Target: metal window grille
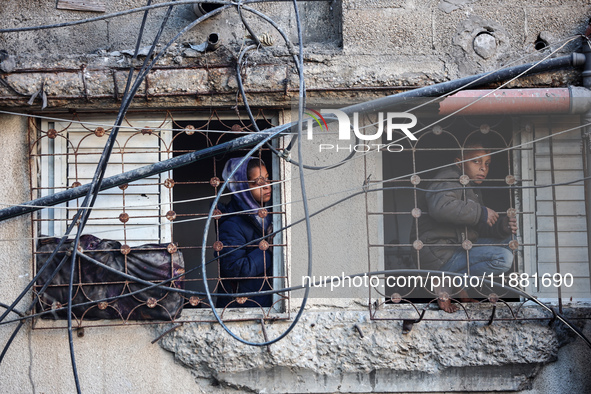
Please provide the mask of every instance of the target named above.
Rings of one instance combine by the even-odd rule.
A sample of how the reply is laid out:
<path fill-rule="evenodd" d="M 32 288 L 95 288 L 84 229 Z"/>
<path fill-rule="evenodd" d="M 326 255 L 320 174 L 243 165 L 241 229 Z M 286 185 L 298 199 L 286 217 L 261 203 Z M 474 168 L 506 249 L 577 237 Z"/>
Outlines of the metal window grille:
<path fill-rule="evenodd" d="M 120 270 L 133 275 L 130 262 L 135 253 L 148 252 L 170 257 L 164 277 L 168 278 L 187 272 L 185 276 L 169 285 L 202 292 L 205 285 L 200 269 L 192 270 L 200 265 L 204 222 L 214 197 L 223 183 L 222 170 L 227 159 L 246 155 L 245 151 L 229 152 L 225 157 L 215 157 L 101 192 L 84 231 L 88 236 L 82 244 L 93 258 L 114 259 L 121 262 Z M 210 147 L 254 131 L 249 121 L 227 112 L 189 113 L 164 111 L 129 114 L 118 135 L 105 177 L 114 175 L 190 152 Z M 29 122 L 31 192 L 34 199 L 90 182 L 114 119 L 106 114 L 94 115 L 75 114 L 70 122 Z M 142 324 L 135 320 L 160 308 L 164 313 L 157 314 L 161 320 L 213 321 L 213 316 L 205 311 L 181 316 L 175 308 L 180 303 L 185 308 L 209 308 L 203 297 L 164 291 L 131 296 L 135 301 L 131 307 L 124 308 L 115 302 L 95 302 L 105 291 L 121 295 L 141 289 L 141 285 L 123 277 L 93 282 L 88 279 L 89 262 L 77 260 L 74 304 L 85 303 L 74 311 L 77 326 L 124 324 Z M 61 237 L 83 199 L 77 199 L 34 214 L 32 220 L 34 260 L 44 260 L 56 237 Z M 274 228 L 281 228 L 285 220 L 283 188 L 277 180 L 282 179 L 281 162 L 264 147 L 256 154 L 267 163 L 273 191 L 272 208 L 265 211 Z M 243 245 L 220 245 L 217 216 L 215 214 L 207 239 L 208 285 L 212 293 L 220 292 L 224 283 L 221 277 L 216 252 L 223 253 L 224 247 Z M 273 266 L 273 275 L 264 274 L 264 280 L 274 288 L 285 286 L 285 234 L 279 233 L 266 243 L 273 251 L 273 261 L 264 262 Z M 249 308 L 252 313 L 229 317 L 226 308 L 221 312 L 222 318 L 234 320 L 277 317 L 276 313 L 287 309 L 288 295 L 275 295 L 271 307 Z M 38 305 L 38 311 L 58 310 L 67 305 L 62 293 L 68 286 L 56 278 Z M 259 111 L 257 115 L 258 128 L 266 128 L 278 123 L 277 114 Z M 238 307 L 246 300 L 236 298 L 231 304 Z M 283 142 L 277 141 L 274 146 L 281 151 Z M 89 321 L 106 316 L 111 320 Z M 56 299 L 55 294 L 61 294 L 61 299 Z"/>
<path fill-rule="evenodd" d="M 370 182 L 383 182 L 384 189 L 374 201 L 371 194 L 366 194 L 367 212 L 369 270 L 431 268 L 422 266 L 421 258 L 426 248 L 441 247 L 464 253 L 469 262 L 471 250 L 479 246 L 466 239 L 469 228 L 465 227 L 456 243 L 443 245 L 434 240 L 429 244 L 421 240 L 421 216 L 430 214 L 420 202 L 422 190 L 433 182 L 439 167 L 452 164 L 457 153 L 463 159 L 473 138 L 486 137 L 492 149 L 492 164 L 487 178 L 482 183 L 485 205 L 504 215 L 518 218 L 519 231 L 507 244 L 498 243 L 514 252 L 513 266 L 505 275 L 505 284 L 511 277 L 518 287 L 547 301 L 556 302 L 562 309 L 562 300 L 571 297 L 590 299 L 590 285 L 584 189 L 582 183 L 544 188 L 527 187 L 553 184 L 583 178 L 580 133 L 576 127 L 578 118 L 561 117 L 497 118 L 471 117 L 454 117 L 423 131 L 417 141 L 401 140 L 404 150 L 396 153 L 382 150 L 382 179 L 371 178 Z M 401 320 L 409 323 L 442 318 L 430 316 L 427 311 L 439 297 L 429 285 L 429 277 L 418 280 L 402 274 L 398 282 L 396 276 L 380 276 L 382 286 L 369 287 L 370 312 L 372 319 Z M 459 311 L 443 320 L 477 320 L 541 318 L 521 315 L 523 301 L 500 286 L 469 286 L 469 295 L 488 308 L 469 309 L 458 301 Z M 449 179 L 460 188 L 468 188 L 470 183 L 463 170 L 459 179 Z M 551 138 L 539 139 L 573 127 L 574 131 Z M 573 287 L 565 287 L 565 274 L 574 281 Z M 461 287 L 453 287 L 449 298 L 456 298 Z M 366 166 L 366 176 L 376 172 Z M 422 119 L 424 127 L 434 119 Z M 551 273 L 543 284 L 540 278 Z"/>

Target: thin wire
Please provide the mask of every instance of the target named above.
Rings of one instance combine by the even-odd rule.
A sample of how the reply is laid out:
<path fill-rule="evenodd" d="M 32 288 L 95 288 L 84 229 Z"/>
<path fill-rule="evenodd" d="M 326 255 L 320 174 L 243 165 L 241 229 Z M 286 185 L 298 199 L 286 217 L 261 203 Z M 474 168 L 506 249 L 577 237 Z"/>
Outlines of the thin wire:
<path fill-rule="evenodd" d="M 17 207 L 42 208 L 64 210 L 74 210 L 79 208 L 59 206 L 40 206 L 24 204 L 16 204 L 0 203 L 1 206 Z M 174 201 L 174 204 L 180 204 L 207 200 L 215 198 L 215 195 L 211 196 L 208 196 L 182 200 Z M 144 208 L 157 207 L 172 204 L 169 202 L 165 202 L 161 203 L 145 204 L 131 206 L 132 208 Z M 244 190 L 224 193 L 221 197 L 229 196 L 247 191 L 250 191 L 262 188 L 267 186 L 254 186 Z M 129 208 L 130 206 L 112 206 L 108 207 L 99 207 L 93 209 L 98 211 L 103 210 L 115 210 Z M 278 180 L 268 184 L 271 186 L 276 186 L 289 181 L 290 180 Z M 80 207 L 80 209 L 89 209 Z M 104 194 L 100 195 L 104 197 Z"/>
<path fill-rule="evenodd" d="M 302 47 L 301 42 L 300 40 L 300 51 Z M 300 120 L 298 121 L 302 122 L 301 121 L 302 116 L 300 116 Z M 302 169 L 301 171 L 300 171 L 302 175 L 303 173 Z M 301 59 L 302 59 L 301 55 L 300 58 Z M 300 122 L 300 127 L 301 125 L 301 124 Z M 300 176 L 303 177 L 303 175 Z M 303 114 L 299 114 L 301 115 Z M 297 9 L 297 6 L 296 7 Z"/>
<path fill-rule="evenodd" d="M 591 180 L 590 176 L 569 181 L 557 183 L 540 185 L 520 186 L 516 185 L 506 186 L 494 186 L 493 188 L 497 190 L 499 189 L 503 190 L 538 189 L 571 185 L 588 180 Z M 411 186 L 392 186 L 390 187 L 384 187 L 376 189 L 366 190 L 369 192 L 391 190 L 413 190 L 425 192 L 431 192 L 434 190 Z M 308 198 L 308 200 L 313 200 L 330 197 L 348 192 L 357 191 L 357 192 L 346 197 L 349 198 L 365 193 L 367 191 L 359 191 L 359 187 L 354 189 L 349 189 L 332 193 Z M 57 237 L 53 236 L 45 236 L 43 237 L 34 237 L 11 239 L 8 238 L 0 239 L 0 242 L 30 241 L 32 240 L 53 239 Z M 441 189 L 436 189 L 439 191 L 452 191 L 470 189 L 491 189 L 491 186 L 461 186 L 461 187 Z M 127 229 L 126 231 L 130 232 L 148 229 L 158 226 L 168 226 L 172 223 L 159 223 L 140 227 L 136 226 Z M 283 207 L 302 202 L 302 200 L 292 200 L 290 201 L 266 206 L 266 208 L 272 208 Z M 193 218 L 174 221 L 174 224 L 185 223 L 204 220 L 208 220 L 206 216 Z M 252 212 L 252 210 L 244 210 L 231 213 L 224 213 L 215 216 L 218 217 L 230 216 L 236 214 L 247 214 Z M 91 232 L 93 235 L 106 233 L 110 233 L 114 230 L 100 230 Z M 284 230 L 291 226 L 286 226 L 279 231 Z"/>
<path fill-rule="evenodd" d="M 247 22 L 242 13 L 241 6 L 242 8 L 242 0 L 239 0 L 237 4 L 236 3 L 236 8 L 239 16 L 243 24 L 250 35 L 251 39 L 256 43 L 255 47 L 260 47 L 261 43 L 258 37 Z"/>
<path fill-rule="evenodd" d="M 143 78 L 139 72 L 132 88 L 131 83 L 134 70 L 133 65 L 130 69 L 125 89 L 121 106 L 115 122 L 115 126 L 110 134 L 96 169 L 91 186 L 82 204 L 82 207 L 93 206 L 99 193 L 101 184 L 105 173 L 112 150 L 116 142 L 116 138 L 121 124 L 129 106 L 138 89 Z M 72 252 L 78 249 L 80 239 L 81 235 L 92 210 L 80 210 L 81 215 L 76 236 L 72 244 L 72 248 L 68 289 L 68 304 L 67 313 L 68 335 L 71 361 L 77 392 L 81 393 L 76 364 L 73 340 L 72 318 L 73 289 L 76 260 L 76 253 Z M 174 7 L 170 5 L 164 17 L 143 64 L 142 71 L 146 69 L 147 63 L 161 35 Z M 148 12 L 146 9 L 139 34 L 133 58 L 137 58 L 138 53 Z M 55 276 L 59 271 L 59 267 L 54 272 L 51 278 L 46 282 L 51 282 Z M 148 0 L 148 5 L 152 1 Z"/>
<path fill-rule="evenodd" d="M 444 271 L 411 269 L 396 269 L 392 270 L 384 270 L 345 275 L 350 278 L 363 277 L 373 277 L 381 275 L 420 275 L 425 276 L 436 275 L 445 275 L 462 277 L 466 274 Z M 505 284 L 505 289 L 517 295 L 532 301 L 553 314 L 571 330 L 576 334 L 591 348 L 591 342 L 578 327 L 571 323 L 568 319 L 548 305 L 539 301 L 536 297 L 509 285 Z M 270 290 L 248 293 L 239 293 L 233 294 L 233 296 L 246 297 L 254 295 L 267 295 L 290 291 L 288 292 L 324 286 L 342 278 L 340 277 L 331 276 L 330 278 L 325 278 L 319 281 L 305 283 L 278 290 Z M 132 293 L 127 294 L 84 303 L 76 304 L 76 306 L 81 306 L 128 297 L 140 292 L 146 291 L 150 288 L 158 286 L 149 282 L 150 286 Z M 27 315 L 11 321 L 0 323 L 1 325 L 19 321 L 20 322 L 36 317 L 52 313 L 66 308 L 62 307 L 54 310 L 46 311 L 31 315 Z M 203 293 L 188 290 L 167 287 L 166 290 L 188 294 L 199 295 Z M 477 277 L 482 280 L 482 284 L 486 284 L 493 287 L 497 283 L 486 278 Z M 96 263 L 102 266 L 103 264 L 89 257 L 82 255 L 90 261 Z M 211 294 L 218 296 L 229 296 L 221 293 L 219 294 Z M 123 276 L 130 276 L 119 271 L 116 271 Z"/>
<path fill-rule="evenodd" d="M 8 33 L 41 30 L 68 27 L 88 23 L 104 20 L 139 12 L 152 10 L 153 9 L 179 5 L 201 3 L 208 3 L 224 5 L 231 5 L 234 3 L 230 1 L 214 0 L 180 0 L 178 1 L 172 1 L 146 6 L 140 7 L 118 12 L 80 20 L 46 25 L 0 29 L 0 33 Z M 266 0 L 250 0 L 245 3 L 254 3 L 263 2 Z"/>
<path fill-rule="evenodd" d="M 115 127 L 114 124 L 110 124 L 98 122 L 84 121 L 73 119 L 66 119 L 40 115 L 0 110 L 0 114 L 3 114 L 37 119 L 48 120 L 65 123 L 72 123 L 84 125 L 89 125 L 111 129 Z M 224 134 L 234 134 L 241 135 L 252 134 L 252 131 L 242 131 L 224 130 L 206 129 L 207 133 L 217 134 L 215 133 Z M 151 127 L 151 131 L 159 131 L 182 132 L 187 130 L 185 129 L 170 128 L 160 127 Z M 144 130 L 145 127 L 126 125 L 120 125 L 119 129 L 124 130 L 130 130 L 138 132 Z M 200 132 L 204 132 L 201 130 L 196 130 L 191 131 Z"/>
<path fill-rule="evenodd" d="M 460 109 L 424 127 L 412 133 L 414 135 L 427 129 L 441 122 L 476 103 L 510 83 L 516 80 L 533 69 L 541 63 L 549 58 L 562 48 L 575 39 L 581 36 L 572 36 L 559 47 L 540 60 L 535 63 L 526 70 L 484 95 L 476 99 Z M 477 81 L 498 71 L 504 69 L 502 68 L 483 75 L 477 79 L 466 84 L 448 93 L 433 99 L 431 102 L 435 101 L 443 97 L 461 90 L 468 86 L 473 84 Z M 361 159 L 372 154 L 380 152 L 380 149 L 371 149 L 344 161 L 348 161 Z M 339 162 L 334 165 L 325 167 L 318 169 L 318 172 L 334 168 L 336 166 L 344 165 L 344 162 Z M 382 146 L 384 147 L 391 146 L 406 139 L 406 137 L 402 137 Z M 380 122 L 378 122 L 363 127 L 363 128 L 377 125 Z M 406 111 L 409 112 L 415 109 L 413 109 Z M 419 108 L 420 106 L 414 107 Z"/>
<path fill-rule="evenodd" d="M 432 168 L 395 177 L 384 180 L 380 180 L 372 181 L 368 188 L 396 180 L 399 180 L 410 176 L 432 171 L 467 162 L 483 156 L 479 156 L 474 158 L 462 160 Z M 486 156 L 492 155 L 519 148 L 527 145 L 534 144 L 543 140 L 557 136 L 586 127 L 591 126 L 591 122 L 586 124 L 581 125 L 529 141 L 524 143 L 487 154 Z M 586 180 L 588 178 L 580 178 L 575 180 L 566 182 L 543 185 L 529 186 L 510 186 L 506 187 L 500 186 L 495 186 L 495 188 L 507 188 L 520 189 L 541 188 L 555 186 L 562 186 Z M 308 198 L 311 200 L 329 197 L 340 194 L 358 191 L 360 187 L 355 187 L 331 193 Z M 128 229 L 130 231 L 170 225 L 170 223 L 158 223 L 154 224 Z M 15 241 L 56 238 L 54 237 L 34 237 L 32 238 L 6 239 L 0 241 Z M 301 200 L 292 200 L 294 201 L 279 203 L 269 207 L 279 207 L 301 202 Z M 206 218 L 194 218 L 175 221 L 175 223 L 181 223 L 202 220 Z M 208 196 L 195 199 L 184 200 L 181 202 L 208 200 L 216 197 Z M 403 189 L 410 188 L 415 189 L 414 187 L 395 186 L 391 189 Z M 289 180 L 283 180 L 274 182 L 275 185 L 293 180 L 295 176 Z M 111 232 L 112 230 L 94 231 L 95 234 Z M 236 192 L 224 193 L 221 196 L 226 196 L 238 193 Z M 247 189 L 251 190 L 263 187 L 261 185 Z M 40 206 L 40 208 L 59 208 L 63 209 L 65 207 L 46 207 Z M 141 207 L 158 206 L 163 204 L 155 204 L 153 205 L 146 205 Z M 475 186 L 474 188 L 491 188 L 484 186 Z M 418 190 L 427 191 L 427 189 L 415 188 Z"/>

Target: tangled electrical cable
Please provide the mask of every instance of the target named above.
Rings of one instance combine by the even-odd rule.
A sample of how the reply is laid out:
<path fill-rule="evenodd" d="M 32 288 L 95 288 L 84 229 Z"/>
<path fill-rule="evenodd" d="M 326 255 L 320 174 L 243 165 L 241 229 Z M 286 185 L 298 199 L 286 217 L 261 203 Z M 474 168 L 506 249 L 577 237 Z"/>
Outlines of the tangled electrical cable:
<path fill-rule="evenodd" d="M 132 100 L 148 72 L 171 44 L 185 32 L 193 26 L 224 10 L 230 5 L 223 6 L 197 19 L 178 33 L 149 64 L 149 60 L 162 34 L 173 9 L 174 4 L 170 4 L 148 53 L 133 85 L 132 80 L 134 69 L 133 65 L 130 69 L 121 105 L 114 128 L 110 134 L 100 159 L 90 188 L 82 204 L 83 208 L 92 207 L 97 197 L 108 162 L 109 157 L 116 140 L 118 129 Z M 41 268 L 35 277 L 0 317 L 0 322 L 9 314 L 30 289 L 53 260 L 75 226 L 79 228 L 71 248 L 72 252 L 76 250 L 86 222 L 92 209 L 82 209 L 77 212 L 72 221 L 58 245 L 47 261 Z M 72 367 L 77 393 L 81 392 L 76 363 L 73 344 L 72 323 L 72 303 L 68 302 L 68 335 Z M 49 284 L 62 267 L 68 258 L 67 254 L 57 266 L 47 282 L 37 294 L 36 299 L 28 306 L 27 313 L 31 310 L 37 302 L 38 297 L 43 293 Z M 70 253 L 71 262 L 70 267 L 70 278 L 68 288 L 69 299 L 72 299 L 74 275 L 74 269 L 76 258 L 76 253 Z M 23 324 L 21 321 L 9 339 L 0 356 L 0 364 L 7 351 Z M 143 34 L 148 10 L 146 9 L 133 57 L 136 58 Z M 152 0 L 148 0 L 149 7 Z"/>

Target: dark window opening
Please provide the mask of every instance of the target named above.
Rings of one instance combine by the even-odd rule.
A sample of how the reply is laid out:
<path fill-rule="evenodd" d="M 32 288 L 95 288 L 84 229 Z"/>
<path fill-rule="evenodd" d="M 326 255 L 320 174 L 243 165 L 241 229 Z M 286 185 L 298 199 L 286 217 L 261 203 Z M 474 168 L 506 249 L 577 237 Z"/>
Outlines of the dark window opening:
<path fill-rule="evenodd" d="M 489 173 L 482 185 L 486 187 L 480 191 L 486 206 L 502 214 L 515 206 L 513 193 L 509 190 L 498 186 L 507 186 L 506 176 L 514 174 L 511 154 L 509 152 L 493 153 L 511 146 L 512 142 L 513 125 L 510 118 L 496 118 L 474 117 L 472 118 L 457 118 L 420 133 L 420 139 L 411 145 L 408 141 L 402 142 L 405 150 L 399 153 L 383 152 L 383 180 L 389 180 L 383 184 L 386 188 L 396 186 L 412 187 L 415 182 L 420 179 L 416 187 L 421 189 L 428 187 L 430 180 L 440 171 L 439 167 L 453 163 L 456 156 L 469 141 L 482 138 L 492 149 L 493 154 Z M 421 191 L 406 188 L 395 190 L 384 190 L 383 195 L 383 215 L 384 269 L 418 269 L 421 261 L 412 255 L 417 253 L 414 242 L 418 239 L 412 223 L 417 220 L 413 215 L 413 210 L 418 208 L 417 203 Z M 386 300 L 394 294 L 400 294 L 403 298 L 413 302 L 431 302 L 436 296 L 423 288 L 409 287 L 386 286 Z M 469 295 L 477 299 L 485 298 L 490 291 L 475 292 L 469 289 Z M 517 268 L 516 253 L 511 272 Z M 410 174 L 417 174 L 419 178 L 411 179 Z M 425 124 L 432 123 L 422 119 Z"/>
<path fill-rule="evenodd" d="M 173 170 L 174 185 L 173 190 L 173 207 L 179 221 L 173 224 L 174 238 L 183 254 L 187 271 L 200 266 L 202 262 L 201 255 L 202 238 L 205 225 L 205 220 L 213 202 L 213 197 L 218 191 L 217 179 L 223 183 L 222 172 L 225 164 L 230 158 L 241 157 L 248 153 L 249 149 L 239 151 L 199 161 Z M 175 121 L 175 128 L 184 129 L 192 125 L 196 130 L 190 135 L 184 131 L 175 131 L 173 143 L 174 157 L 190 152 L 204 149 L 230 141 L 245 134 L 228 133 L 222 134 L 218 132 L 208 133 L 207 130 L 226 130 L 234 125 L 234 129 L 238 130 L 242 123 L 238 120 L 210 121 Z M 190 290 L 199 291 L 204 291 L 201 268 L 187 274 L 185 287 Z M 214 292 L 219 281 L 218 262 L 208 264 L 207 271 L 209 290 Z M 272 153 L 269 149 L 263 148 L 255 156 L 259 155 L 266 165 L 269 174 L 273 174 Z M 216 241 L 217 224 L 214 219 L 210 225 L 207 241 L 209 247 Z M 206 259 L 210 263 L 214 258 L 213 248 L 207 248 Z M 265 120 L 257 121 L 258 128 L 262 129 L 270 127 L 270 123 Z M 223 196 L 220 202 L 225 204 L 230 200 L 230 196 Z M 202 200 L 183 203 L 178 203 L 182 201 L 202 198 Z M 200 303 L 196 307 L 209 307 L 203 303 Z M 188 219 L 196 219 L 191 221 L 182 221 Z M 224 193 L 229 193 L 227 188 Z"/>

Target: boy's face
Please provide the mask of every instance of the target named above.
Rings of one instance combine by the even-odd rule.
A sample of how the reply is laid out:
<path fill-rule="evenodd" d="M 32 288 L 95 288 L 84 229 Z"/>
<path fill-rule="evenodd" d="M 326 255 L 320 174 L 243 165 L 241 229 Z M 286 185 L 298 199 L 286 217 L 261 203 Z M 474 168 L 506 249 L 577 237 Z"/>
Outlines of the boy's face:
<path fill-rule="evenodd" d="M 249 188 L 257 188 L 250 190 L 251 194 L 256 202 L 262 205 L 270 200 L 271 196 L 271 186 L 269 185 L 268 176 L 269 176 L 267 170 L 265 166 L 261 166 L 252 168 L 248 175 L 249 183 Z M 260 188 L 261 184 L 256 183 L 260 179 L 264 182 L 264 186 Z"/>
<path fill-rule="evenodd" d="M 464 173 L 471 179 L 473 183 L 478 185 L 481 184 L 488 174 L 491 161 L 491 157 L 488 151 L 482 150 L 472 150 L 466 152 L 464 155 L 465 162 L 463 163 L 464 169 Z M 462 165 L 462 163 L 458 163 L 458 167 Z M 459 162 L 460 158 L 455 160 Z"/>

